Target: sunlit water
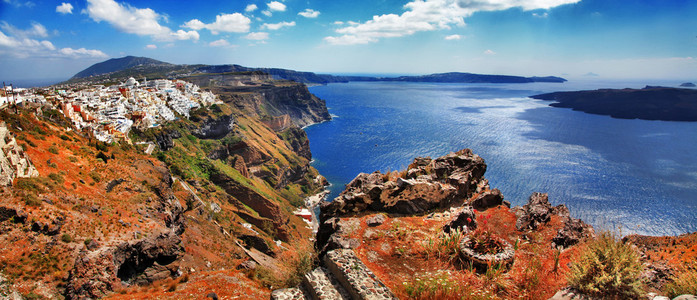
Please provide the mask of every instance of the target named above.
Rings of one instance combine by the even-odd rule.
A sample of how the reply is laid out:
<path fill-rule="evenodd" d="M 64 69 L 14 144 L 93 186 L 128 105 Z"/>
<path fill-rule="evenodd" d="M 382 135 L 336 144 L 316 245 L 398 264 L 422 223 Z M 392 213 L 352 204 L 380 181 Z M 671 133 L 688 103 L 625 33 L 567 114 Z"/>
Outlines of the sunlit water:
<path fill-rule="evenodd" d="M 485 175 L 493 188 L 498 188 L 513 205 L 524 205 L 532 191 L 548 192 L 553 205 L 565 203 L 574 217 L 581 218 L 597 227 L 616 230 L 620 227 L 622 234 L 635 233 L 657 235 L 686 233 L 697 231 L 697 123 L 633 120 L 624 120 L 547 106 L 549 102 L 526 98 L 544 92 L 611 87 L 642 87 L 645 83 L 676 86 L 674 83 L 636 82 L 584 82 L 517 84 L 448 84 L 380 82 L 356 83 L 311 87 L 311 92 L 325 100 L 334 120 L 307 127 L 315 167 L 332 183 L 330 199 L 336 197 L 347 183 L 359 173 L 403 169 L 417 156 L 437 157 L 464 148 L 470 148 L 485 159 L 488 167 Z"/>

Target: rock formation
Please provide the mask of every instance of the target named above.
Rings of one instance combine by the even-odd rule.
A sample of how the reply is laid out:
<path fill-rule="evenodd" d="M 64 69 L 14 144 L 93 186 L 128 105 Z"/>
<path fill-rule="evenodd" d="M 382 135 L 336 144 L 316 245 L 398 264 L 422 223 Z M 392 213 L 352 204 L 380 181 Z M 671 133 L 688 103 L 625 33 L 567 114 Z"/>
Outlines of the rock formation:
<path fill-rule="evenodd" d="M 517 218 L 516 227 L 519 231 L 535 230 L 540 226 L 547 223 L 551 220 L 551 216 L 555 215 L 561 218 L 563 228 L 559 230 L 553 240 L 554 244 L 559 247 L 566 248 L 576 244 L 583 239 L 594 235 L 594 231 L 592 227 L 579 219 L 575 219 L 571 218 L 567 207 L 563 204 L 553 207 L 550 205 L 547 193 L 539 193 L 535 192 L 529 198 L 528 203 L 521 207 L 519 206 L 512 208 Z"/>
<path fill-rule="evenodd" d="M 8 186 L 12 184 L 14 178 L 22 178 L 35 177 L 39 175 L 39 173 L 23 150 L 21 146 L 18 145 L 14 137 L 9 132 L 4 121 L 0 125 L 0 185 Z"/>

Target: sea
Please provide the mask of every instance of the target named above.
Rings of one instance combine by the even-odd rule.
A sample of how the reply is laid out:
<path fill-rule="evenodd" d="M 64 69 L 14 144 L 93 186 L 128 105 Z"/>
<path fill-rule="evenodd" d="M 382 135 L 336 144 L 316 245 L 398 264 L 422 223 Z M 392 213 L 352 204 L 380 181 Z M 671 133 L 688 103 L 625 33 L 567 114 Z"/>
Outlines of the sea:
<path fill-rule="evenodd" d="M 487 166 L 486 176 L 492 188 L 498 188 L 512 205 L 524 205 L 533 191 L 548 193 L 552 205 L 565 204 L 573 217 L 581 219 L 599 229 L 622 234 L 673 235 L 697 231 L 697 122 L 680 122 L 619 119 L 549 106 L 550 102 L 533 99 L 528 96 L 547 92 L 609 88 L 641 88 L 646 85 L 677 86 L 682 82 L 654 80 L 610 80 L 587 79 L 556 83 L 495 84 L 416 83 L 398 82 L 361 82 L 339 83 L 310 87 L 312 93 L 325 100 L 333 119 L 306 128 L 313 157 L 313 166 L 331 182 L 329 200 L 334 199 L 355 176 L 362 172 L 368 173 L 378 170 L 383 172 L 404 169 L 418 156 L 438 157 L 467 147 L 486 160 Z"/>

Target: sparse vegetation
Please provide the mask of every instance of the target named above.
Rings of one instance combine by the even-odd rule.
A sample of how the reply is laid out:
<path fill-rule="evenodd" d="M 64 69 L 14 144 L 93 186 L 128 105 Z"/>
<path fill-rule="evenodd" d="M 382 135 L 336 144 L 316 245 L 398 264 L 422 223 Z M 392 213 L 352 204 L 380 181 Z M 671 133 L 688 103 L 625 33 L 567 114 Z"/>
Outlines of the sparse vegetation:
<path fill-rule="evenodd" d="M 692 264 L 684 267 L 684 269 L 678 272 L 672 279 L 663 289 L 667 296 L 671 298 L 676 297 L 680 295 L 687 294 L 697 295 L 697 262 Z"/>
<path fill-rule="evenodd" d="M 640 279 L 640 274 L 642 269 L 638 254 L 626 243 L 620 241 L 610 233 L 604 232 L 588 244 L 577 261 L 571 267 L 571 271 L 568 278 L 570 286 L 588 295 L 608 299 L 621 299 L 636 298 L 642 293 L 643 285 Z"/>

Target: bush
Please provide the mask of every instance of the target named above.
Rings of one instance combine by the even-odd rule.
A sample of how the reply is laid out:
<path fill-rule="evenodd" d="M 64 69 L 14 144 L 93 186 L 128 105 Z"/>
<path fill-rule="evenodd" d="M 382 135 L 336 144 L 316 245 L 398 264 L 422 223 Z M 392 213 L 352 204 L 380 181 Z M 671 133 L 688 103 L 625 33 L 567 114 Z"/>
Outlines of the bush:
<path fill-rule="evenodd" d="M 697 269 L 687 269 L 680 272 L 672 278 L 672 282 L 668 283 L 664 288 L 664 293 L 666 293 L 671 299 L 680 295 L 687 294 L 697 295 Z"/>
<path fill-rule="evenodd" d="M 61 241 L 66 242 L 64 243 L 69 243 L 73 241 L 72 237 L 68 234 L 66 233 L 61 236 Z"/>
<path fill-rule="evenodd" d="M 51 145 L 48 149 L 48 153 L 49 152 L 53 154 L 58 154 L 58 150 L 57 147 L 56 147 L 52 145 L 52 147 Z"/>
<path fill-rule="evenodd" d="M 637 298 L 642 293 L 643 285 L 640 279 L 640 275 L 642 268 L 638 254 L 627 244 L 620 241 L 610 233 L 605 232 L 589 243 L 586 249 L 582 250 L 580 260 L 571 266 L 568 281 L 570 286 L 588 295 L 604 299 L 618 299 Z"/>

